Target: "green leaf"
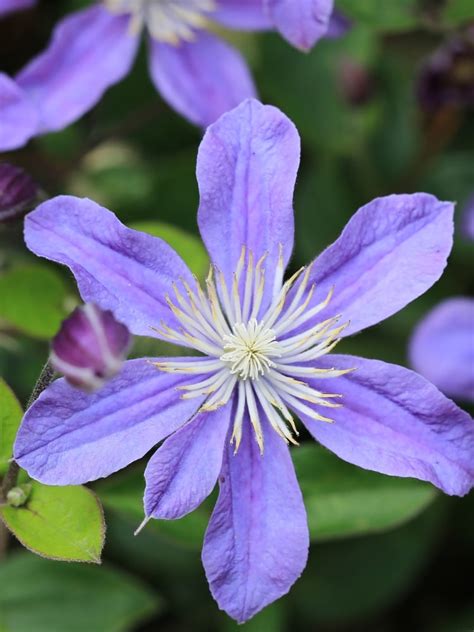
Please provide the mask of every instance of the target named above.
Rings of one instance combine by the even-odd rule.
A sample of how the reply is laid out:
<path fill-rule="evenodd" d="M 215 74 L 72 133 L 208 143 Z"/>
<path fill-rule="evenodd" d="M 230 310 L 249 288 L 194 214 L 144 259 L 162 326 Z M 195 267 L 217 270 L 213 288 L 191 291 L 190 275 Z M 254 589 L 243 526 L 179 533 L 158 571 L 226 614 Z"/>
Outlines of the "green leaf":
<path fill-rule="evenodd" d="M 137 467 L 129 472 L 112 477 L 97 486 L 97 492 L 106 509 L 112 509 L 130 520 L 136 529 L 144 518 L 143 499 L 145 481 L 142 468 Z M 212 496 L 198 508 L 186 516 L 178 520 L 150 520 L 145 529 L 150 530 L 155 530 L 179 544 L 195 549 L 200 550 L 214 500 Z"/>
<path fill-rule="evenodd" d="M 435 499 L 437 492 L 432 486 L 416 480 L 391 477 L 368 471 L 346 463 L 321 447 L 314 445 L 305 445 L 292 451 L 298 478 L 303 494 L 307 511 L 311 537 L 318 541 L 373 533 L 391 529 L 408 521 L 420 513 Z"/>
<path fill-rule="evenodd" d="M 187 264 L 193 273 L 199 278 L 204 278 L 208 270 L 209 264 L 209 259 L 206 251 L 200 239 L 185 231 L 174 226 L 165 223 L 149 221 L 135 222 L 129 227 L 145 232 L 162 239 L 175 249 Z"/>
<path fill-rule="evenodd" d="M 12 455 L 12 448 L 16 433 L 22 417 L 23 413 L 21 406 L 13 392 L 7 384 L 0 377 L 0 473 L 4 473 L 8 466 L 8 462 Z"/>
<path fill-rule="evenodd" d="M 35 557 L 24 552 L 12 556 L 0 566 L 0 620 L 7 632 L 128 632 L 160 609 L 161 599 L 153 593 L 137 578 L 108 567 L 96 567 L 72 564 L 62 565 Z"/>
<path fill-rule="evenodd" d="M 30 496 L 26 504 L 18 508 L 7 506 L 0 507 L 0 516 L 5 524 L 24 546 L 35 553 L 51 559 L 99 563 L 104 542 L 105 528 L 101 506 L 95 494 L 85 487 L 79 486 L 58 487 L 46 486 L 33 480 Z"/>
<path fill-rule="evenodd" d="M 409 591 L 426 566 L 443 530 L 447 515 L 441 498 L 418 517 L 397 529 L 384 533 L 341 541 L 335 541 L 315 545 L 302 578 L 294 587 L 288 600 L 295 605 L 304 622 L 301 629 L 317 629 L 328 626 L 332 629 L 359 629 L 359 623 L 388 608 Z"/>
<path fill-rule="evenodd" d="M 472 0 L 450 0 L 446 5 L 442 15 L 443 22 L 451 26 L 456 26 L 472 20 L 474 19 L 474 5 Z"/>
<path fill-rule="evenodd" d="M 62 320 L 66 314 L 65 308 L 66 290 L 61 278 L 55 271 L 45 266 L 36 264 L 15 267 L 0 276 L 0 320 L 4 320 L 21 332 L 37 338 L 48 339 L 56 333 Z"/>
<path fill-rule="evenodd" d="M 417 24 L 418 0 L 384 0 L 386 1 L 375 0 L 339 0 L 338 7 L 346 14 L 357 22 L 376 29 L 395 31 L 414 28 Z"/>

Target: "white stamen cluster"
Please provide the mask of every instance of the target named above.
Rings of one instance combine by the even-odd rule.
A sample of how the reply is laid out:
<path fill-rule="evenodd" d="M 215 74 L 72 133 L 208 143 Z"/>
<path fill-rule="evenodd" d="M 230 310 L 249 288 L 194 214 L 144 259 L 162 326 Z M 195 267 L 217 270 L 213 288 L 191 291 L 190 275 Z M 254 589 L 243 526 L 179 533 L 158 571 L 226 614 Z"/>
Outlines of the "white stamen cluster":
<path fill-rule="evenodd" d="M 131 15 L 130 29 L 132 33 L 137 34 L 145 25 L 151 36 L 158 41 L 176 45 L 183 41 L 193 41 L 195 29 L 205 27 L 207 16 L 215 10 L 216 6 L 215 0 L 105 0 L 105 5 L 111 12 L 121 14 L 127 13 Z"/>
<path fill-rule="evenodd" d="M 303 413 L 313 419 L 328 422 L 333 420 L 320 414 L 305 402 L 328 408 L 341 406 L 333 401 L 341 395 L 321 392 L 313 388 L 303 380 L 313 377 L 326 378 L 343 375 L 347 370 L 313 368 L 307 364 L 332 351 L 337 343 L 339 335 L 346 325 L 337 326 L 338 316 L 327 319 L 305 330 L 304 325 L 325 308 L 331 298 L 332 290 L 324 301 L 308 309 L 315 287 L 308 288 L 311 267 L 303 268 L 282 285 L 284 262 L 280 255 L 273 286 L 273 299 L 269 307 L 262 310 L 265 283 L 264 256 L 254 265 L 253 255 L 243 248 L 230 290 L 222 273 L 212 267 L 206 281 L 206 294 L 197 280 L 194 288 L 182 280 L 183 292 L 174 283 L 175 301 L 167 296 L 167 302 L 182 327 L 180 332 L 163 325 L 158 331 L 166 340 L 192 347 L 206 356 L 201 358 L 179 359 L 154 364 L 162 371 L 201 375 L 202 379 L 181 389 L 185 391 L 183 398 L 207 396 L 201 410 L 211 411 L 225 405 L 236 390 L 237 395 L 232 438 L 236 452 L 241 441 L 244 416 L 247 410 L 261 451 L 263 452 L 263 437 L 260 418 L 262 413 L 266 415 L 271 425 L 287 442 L 296 443 L 294 436 L 298 434 L 290 409 Z M 301 281 L 296 288 L 295 282 L 299 277 Z"/>

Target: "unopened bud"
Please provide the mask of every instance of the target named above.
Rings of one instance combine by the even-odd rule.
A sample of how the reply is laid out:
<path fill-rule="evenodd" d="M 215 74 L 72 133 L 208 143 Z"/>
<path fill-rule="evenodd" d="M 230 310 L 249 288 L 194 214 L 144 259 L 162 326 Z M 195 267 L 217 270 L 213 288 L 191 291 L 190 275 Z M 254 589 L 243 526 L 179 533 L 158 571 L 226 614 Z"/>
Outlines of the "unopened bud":
<path fill-rule="evenodd" d="M 361 63 L 353 59 L 346 57 L 342 61 L 340 67 L 339 78 L 340 88 L 346 102 L 353 106 L 362 106 L 370 101 L 374 92 L 374 84 L 371 72 Z"/>
<path fill-rule="evenodd" d="M 474 26 L 470 26 L 464 33 L 458 34 L 450 39 L 433 53 L 425 62 L 419 74 L 417 82 L 417 92 L 419 101 L 423 108 L 430 111 L 435 111 L 444 106 L 454 106 L 461 107 L 474 106 Z"/>
<path fill-rule="evenodd" d="M 21 217 L 33 208 L 35 204 L 39 201 L 39 187 L 31 177 L 22 169 L 16 166 L 6 163 L 0 163 L 0 222 L 10 221 Z"/>
<path fill-rule="evenodd" d="M 70 384 L 89 392 L 96 390 L 102 386 L 109 379 L 116 375 L 120 369 L 129 349 L 131 337 L 127 327 L 117 321 L 111 311 L 105 311 L 93 304 L 86 304 L 75 309 L 73 313 L 63 322 L 60 330 L 52 342 L 50 360 L 54 369 L 63 375 Z"/>
<path fill-rule="evenodd" d="M 20 507 L 24 505 L 27 501 L 31 492 L 32 487 L 30 483 L 26 483 L 12 488 L 7 494 L 7 504 L 13 507 Z"/>

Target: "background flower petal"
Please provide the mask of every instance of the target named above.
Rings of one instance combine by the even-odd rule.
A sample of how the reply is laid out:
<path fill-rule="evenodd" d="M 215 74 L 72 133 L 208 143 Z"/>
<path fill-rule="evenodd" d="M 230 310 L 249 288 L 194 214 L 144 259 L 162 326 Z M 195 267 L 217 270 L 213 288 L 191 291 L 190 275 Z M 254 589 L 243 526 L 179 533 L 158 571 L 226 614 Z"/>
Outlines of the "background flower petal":
<path fill-rule="evenodd" d="M 15 460 L 34 478 L 46 484 L 65 485 L 82 483 L 107 476 L 140 458 L 156 444 L 190 419 L 202 403 L 203 399 L 182 400 L 176 388 L 190 382 L 189 376 L 173 375 L 159 372 L 146 358 L 126 362 L 120 374 L 99 391 L 93 394 L 87 394 L 70 386 L 62 379 L 55 381 L 39 398 L 26 413 L 18 433 L 14 449 Z"/>
<path fill-rule="evenodd" d="M 281 438 L 265 424 L 265 453 L 261 455 L 251 428 L 250 421 L 247 417 L 244 421 L 243 439 L 236 456 L 231 445 L 227 447 L 220 479 L 220 494 L 206 533 L 202 556 L 211 591 L 219 606 L 239 622 L 244 622 L 268 604 L 288 592 L 305 567 L 308 553 L 309 539 L 305 509 L 288 448 Z"/>
<path fill-rule="evenodd" d="M 341 313 L 341 323 L 350 322 L 342 335 L 347 336 L 377 323 L 395 313 L 429 289 L 441 276 L 452 246 L 454 204 L 440 201 L 430 194 L 419 193 L 410 195 L 394 195 L 378 198 L 361 208 L 350 220 L 338 239 L 315 260 L 309 281 L 317 284 L 310 306 L 325 298 L 333 286 L 335 292 L 324 314 L 324 318 Z"/>
<path fill-rule="evenodd" d="M 256 94 L 255 87 L 245 60 L 237 50 L 216 36 L 199 30 L 192 42 L 183 41 L 177 46 L 150 40 L 150 70 L 153 81 L 157 89 L 170 106 L 193 123 L 200 126 L 205 127 L 214 122 L 220 115 L 236 106 L 243 100 Z"/>
<path fill-rule="evenodd" d="M 333 9 L 333 0 L 264 0 L 275 26 L 285 39 L 298 48 L 308 50 L 322 37 L 326 34 Z"/>
<path fill-rule="evenodd" d="M 114 214 L 90 200 L 66 196 L 59 196 L 44 203 L 26 217 L 25 224 L 25 239 L 28 247 L 38 255 L 68 266 L 75 275 L 81 295 L 85 302 L 94 302 L 103 309 L 108 309 L 135 334 L 150 336 L 156 335 L 151 327 L 159 327 L 162 320 L 170 326 L 179 326 L 166 302 L 166 294 L 172 292 L 172 282 L 182 278 L 193 284 L 193 278 L 186 265 L 170 246 L 160 239 L 125 227 Z"/>
<path fill-rule="evenodd" d="M 198 507 L 213 490 L 222 467 L 225 441 L 231 419 L 233 398 L 225 406 L 215 411 L 199 413 L 196 417 L 166 440 L 150 460 L 145 471 L 146 486 L 145 499 L 145 514 L 154 518 L 174 519 L 180 518 Z"/>
<path fill-rule="evenodd" d="M 27 93 L 36 105 L 40 119 L 39 133 L 60 130 L 79 118 L 99 101 L 106 89 L 119 81 L 129 72 L 137 50 L 139 38 L 132 36 L 128 33 L 128 16 L 114 16 L 99 4 L 68 16 L 58 24 L 53 34 L 49 47 L 26 66 L 17 76 L 18 85 Z"/>
<path fill-rule="evenodd" d="M 350 30 L 352 26 L 352 22 L 346 15 L 335 9 L 332 13 L 329 21 L 326 33 L 324 34 L 324 38 L 337 39 L 344 36 Z"/>
<path fill-rule="evenodd" d="M 219 0 L 216 10 L 212 13 L 211 18 L 216 21 L 227 27 L 238 30 L 252 30 L 269 29 L 274 26 L 270 18 L 269 13 L 264 5 L 264 0 Z"/>
<path fill-rule="evenodd" d="M 410 345 L 410 354 L 411 364 L 415 370 L 432 382 L 442 391 L 449 396 L 467 400 L 474 401 L 474 299 L 460 297 L 446 300 L 434 308 L 419 324 L 415 330 Z"/>
<path fill-rule="evenodd" d="M 35 5 L 37 0 L 0 0 L 0 16 L 6 15 L 8 13 L 25 9 L 29 8 Z"/>
<path fill-rule="evenodd" d="M 278 262 L 281 244 L 285 266 L 292 252 L 294 232 L 293 209 L 293 193 L 300 156 L 300 139 L 295 126 L 282 112 L 271 106 L 265 106 L 254 100 L 247 100 L 234 110 L 225 115 L 207 130 L 198 153 L 197 172 L 200 194 L 198 221 L 202 236 L 213 262 L 224 273 L 227 283 L 231 283 L 243 245 L 253 252 L 255 261 L 265 254 L 266 282 L 265 286 L 266 298 L 263 302 L 262 309 L 271 298 L 273 287 L 272 281 Z"/>
<path fill-rule="evenodd" d="M 5 73 L 0 73 L 0 151 L 6 151 L 15 149 L 23 146 L 36 132 L 38 128 L 38 118 L 36 108 L 31 102 L 28 95 L 9 77 Z"/>
<path fill-rule="evenodd" d="M 448 494 L 465 495 L 474 484 L 474 422 L 469 415 L 444 396 L 436 387 L 419 375 L 405 368 L 378 361 L 349 356 L 333 355 L 318 360 L 317 366 L 323 368 L 357 368 L 354 372 L 329 380 L 307 380 L 316 389 L 342 394 L 342 407 L 331 410 L 332 424 L 312 420 L 301 413 L 301 419 L 316 440 L 346 461 L 367 469 L 402 477 L 411 477 L 431 482 Z"/>

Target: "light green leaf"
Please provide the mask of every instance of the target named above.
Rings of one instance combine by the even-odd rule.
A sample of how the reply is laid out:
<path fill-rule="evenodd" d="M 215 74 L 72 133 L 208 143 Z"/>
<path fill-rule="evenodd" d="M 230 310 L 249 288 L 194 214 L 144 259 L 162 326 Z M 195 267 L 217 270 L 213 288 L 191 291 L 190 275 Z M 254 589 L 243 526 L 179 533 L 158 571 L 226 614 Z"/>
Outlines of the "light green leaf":
<path fill-rule="evenodd" d="M 95 494 L 85 487 L 79 486 L 58 487 L 46 486 L 34 481 L 28 501 L 24 506 L 17 508 L 6 506 L 0 507 L 0 516 L 5 524 L 24 546 L 37 554 L 51 559 L 100 563 L 100 557 L 104 542 L 105 528 L 101 506 Z"/>
<path fill-rule="evenodd" d="M 45 266 L 36 264 L 15 267 L 0 276 L 0 318 L 23 333 L 42 339 L 48 339 L 56 333 L 62 320 L 66 314 L 65 308 L 66 290 L 61 278 L 55 271 Z"/>
<path fill-rule="evenodd" d="M 72 564 L 58 564 L 23 553 L 12 556 L 0 566 L 0 620 L 7 632 L 128 632 L 160 609 L 161 599 L 136 578 L 107 567 L 96 567 Z"/>
<path fill-rule="evenodd" d="M 437 492 L 432 486 L 416 480 L 391 477 L 368 471 L 346 463 L 321 447 L 314 445 L 306 445 L 292 451 L 297 474 L 304 498 L 307 511 L 311 537 L 318 541 L 373 533 L 391 529 L 408 521 L 420 513 L 435 499 Z"/>
<path fill-rule="evenodd" d="M 149 221 L 137 222 L 130 225 L 131 228 L 145 232 L 162 239 L 168 243 L 183 259 L 187 264 L 193 273 L 200 279 L 204 278 L 208 270 L 209 264 L 209 259 L 206 251 L 200 239 L 185 231 L 174 226 L 165 223 Z"/>
<path fill-rule="evenodd" d="M 112 477 L 97 486 L 96 490 L 106 509 L 113 510 L 130 520 L 132 529 L 138 527 L 144 518 L 143 497 L 145 483 L 143 469 L 137 467 L 132 471 Z M 150 520 L 145 528 L 151 531 L 155 530 L 173 541 L 190 548 L 200 550 L 214 501 L 212 497 L 206 501 L 197 509 L 179 520 Z"/>
<path fill-rule="evenodd" d="M 0 377 L 0 473 L 4 473 L 8 466 L 8 462 L 12 455 L 12 448 L 16 433 L 22 417 L 23 413 L 21 406 L 13 392 L 7 384 Z"/>

